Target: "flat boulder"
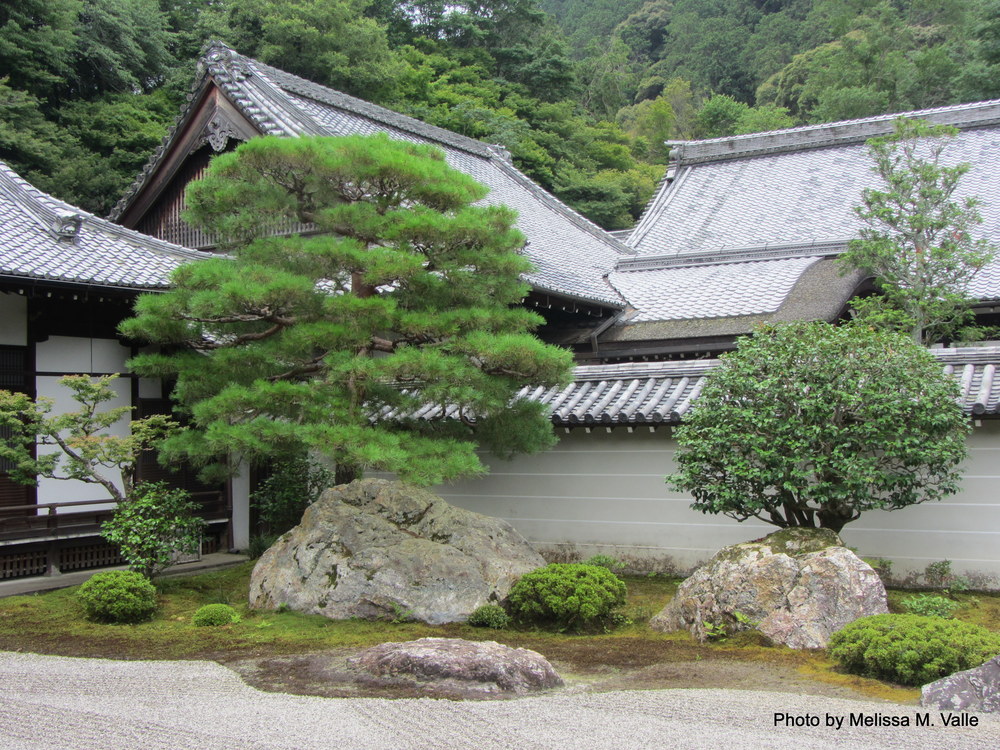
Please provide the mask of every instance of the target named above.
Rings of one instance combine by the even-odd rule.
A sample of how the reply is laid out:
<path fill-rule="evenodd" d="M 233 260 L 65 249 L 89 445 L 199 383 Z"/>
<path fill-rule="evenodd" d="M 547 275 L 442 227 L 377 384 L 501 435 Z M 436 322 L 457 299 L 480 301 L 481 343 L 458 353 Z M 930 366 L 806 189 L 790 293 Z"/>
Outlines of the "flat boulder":
<path fill-rule="evenodd" d="M 350 660 L 349 665 L 388 684 L 399 685 L 416 684 L 467 696 L 493 697 L 505 694 L 520 695 L 563 685 L 563 681 L 545 657 L 534 651 L 523 648 L 512 648 L 493 641 L 477 642 L 454 638 L 437 638 L 429 637 L 413 641 L 385 643 L 368 649 Z"/>
<path fill-rule="evenodd" d="M 465 620 L 478 606 L 503 600 L 518 577 L 545 564 L 544 560 L 507 522 L 455 507 L 429 491 L 396 482 L 368 478 L 330 489 L 305 511 L 301 523 L 280 538 L 259 560 L 252 573 L 249 602 L 253 608 L 274 609 L 284 606 L 297 611 L 324 615 L 332 619 L 412 619 L 434 624 Z"/>
<path fill-rule="evenodd" d="M 977 711 L 991 713 L 1000 713 L 1000 655 L 980 666 L 955 673 L 923 686 L 921 693 L 921 705 L 947 711 Z"/>
<path fill-rule="evenodd" d="M 721 629 L 729 634 L 755 628 L 774 642 L 794 648 L 825 648 L 832 633 L 858 618 L 888 612 L 885 587 L 873 569 L 844 546 L 837 534 L 827 529 L 790 528 L 781 530 L 761 540 L 725 547 L 682 583 L 672 601 L 651 620 L 651 627 L 661 631 L 687 629 L 702 642 Z"/>

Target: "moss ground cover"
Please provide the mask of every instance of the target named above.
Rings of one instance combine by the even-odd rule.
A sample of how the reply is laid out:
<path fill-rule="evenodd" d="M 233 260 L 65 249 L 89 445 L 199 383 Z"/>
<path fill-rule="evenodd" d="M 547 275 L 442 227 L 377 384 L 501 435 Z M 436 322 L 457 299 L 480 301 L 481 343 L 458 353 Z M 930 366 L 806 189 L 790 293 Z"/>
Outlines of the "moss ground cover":
<path fill-rule="evenodd" d="M 650 630 L 646 622 L 672 597 L 680 580 L 670 578 L 625 576 L 629 594 L 623 614 L 633 622 L 604 634 L 576 635 L 529 629 L 492 630 L 456 624 L 442 626 L 353 620 L 339 621 L 291 612 L 250 611 L 245 605 L 252 562 L 225 570 L 193 576 L 163 579 L 159 585 L 159 609 L 153 621 L 130 625 L 111 625 L 87 621 L 74 588 L 0 600 L 0 649 L 77 656 L 137 659 L 212 659 L 226 664 L 248 659 L 272 659 L 371 646 L 379 643 L 436 636 L 498 641 L 511 646 L 535 649 L 551 660 L 559 670 L 608 689 L 671 687 L 738 687 L 777 690 L 808 690 L 830 694 L 848 690 L 867 697 L 914 703 L 919 691 L 840 672 L 824 652 L 796 651 L 764 644 L 754 633 L 745 633 L 717 643 L 700 644 L 683 632 L 662 634 Z M 965 593 L 955 596 L 963 604 L 954 618 L 1000 630 L 1000 594 Z M 192 625 L 193 612 L 210 603 L 228 603 L 239 612 L 241 622 L 211 629 Z M 892 590 L 889 598 L 894 604 L 913 592 Z"/>

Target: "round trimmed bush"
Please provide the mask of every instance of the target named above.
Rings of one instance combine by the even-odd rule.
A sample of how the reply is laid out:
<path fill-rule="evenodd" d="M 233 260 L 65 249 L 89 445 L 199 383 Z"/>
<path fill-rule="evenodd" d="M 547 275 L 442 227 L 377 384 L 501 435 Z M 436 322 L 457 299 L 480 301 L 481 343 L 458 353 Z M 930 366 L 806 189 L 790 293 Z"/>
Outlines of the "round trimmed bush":
<path fill-rule="evenodd" d="M 626 585 L 613 573 L 605 567 L 582 564 L 558 564 L 554 563 L 531 572 L 519 579 L 511 589 L 508 600 L 511 612 L 518 619 L 524 622 L 556 626 L 562 629 L 584 629 L 614 624 L 616 611 L 625 603 Z"/>
<path fill-rule="evenodd" d="M 494 604 L 487 604 L 479 607 L 471 613 L 467 621 L 470 626 L 498 629 L 505 629 L 511 626 L 511 618 L 503 608 Z"/>
<path fill-rule="evenodd" d="M 140 574 L 132 571 L 109 571 L 95 574 L 80 587 L 77 595 L 90 619 L 108 623 L 136 623 L 151 619 L 157 608 L 156 589 L 149 580 Z"/>
<path fill-rule="evenodd" d="M 849 672 L 907 685 L 922 685 L 959 671 L 979 666 L 1000 652 L 1000 635 L 977 625 L 939 617 L 908 614 L 882 614 L 858 619 L 832 635 L 829 644 L 829 655 Z"/>
<path fill-rule="evenodd" d="M 240 622 L 240 617 L 237 611 L 229 605 L 221 603 L 215 603 L 202 606 L 193 614 L 192 621 L 194 625 L 203 627 L 208 626 L 222 626 Z"/>

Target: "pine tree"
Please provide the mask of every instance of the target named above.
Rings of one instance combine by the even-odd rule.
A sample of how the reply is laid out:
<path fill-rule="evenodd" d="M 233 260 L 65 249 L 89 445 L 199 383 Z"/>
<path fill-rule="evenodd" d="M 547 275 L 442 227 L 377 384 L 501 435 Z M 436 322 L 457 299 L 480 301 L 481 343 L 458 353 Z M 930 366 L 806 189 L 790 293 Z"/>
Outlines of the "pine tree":
<path fill-rule="evenodd" d="M 368 469 L 392 472 L 422 485 L 484 471 L 475 451 L 482 444 L 503 455 L 540 450 L 553 444 L 552 428 L 539 404 L 513 398 L 524 385 L 553 385 L 567 380 L 571 354 L 544 344 L 530 333 L 542 319 L 518 305 L 529 289 L 521 277 L 531 266 L 518 251 L 525 240 L 512 226 L 514 213 L 503 207 L 473 205 L 487 190 L 447 165 L 439 149 L 376 137 L 257 138 L 214 160 L 206 178 L 189 188 L 190 219 L 217 233 L 232 256 L 196 261 L 175 271 L 173 291 L 140 297 L 134 318 L 122 324 L 125 335 L 163 345 L 180 345 L 173 353 L 140 355 L 130 364 L 140 375 L 175 378 L 174 396 L 190 419 L 191 429 L 164 444 L 168 456 L 187 458 L 205 466 L 233 456 L 252 461 L 311 449 L 335 460 L 338 481 L 347 481 Z M 282 237 L 275 230 L 297 222 L 308 230 Z"/>

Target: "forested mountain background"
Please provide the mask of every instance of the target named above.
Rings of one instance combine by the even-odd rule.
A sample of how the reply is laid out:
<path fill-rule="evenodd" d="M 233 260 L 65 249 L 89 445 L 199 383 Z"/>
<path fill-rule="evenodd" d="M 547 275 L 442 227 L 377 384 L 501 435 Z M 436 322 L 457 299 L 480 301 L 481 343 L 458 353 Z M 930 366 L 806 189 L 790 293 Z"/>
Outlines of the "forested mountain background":
<path fill-rule="evenodd" d="M 175 119 L 194 77 L 196 60 L 208 39 L 221 39 L 243 53 L 302 76 L 474 138 L 506 146 L 522 171 L 605 228 L 625 228 L 636 220 L 663 171 L 668 151 L 662 141 L 721 136 L 1000 97 L 1000 0 L 502 0 L 458 1 L 401 0 L 19 0 L 0 4 L 0 158 L 40 188 L 101 215 L 109 211 Z"/>

